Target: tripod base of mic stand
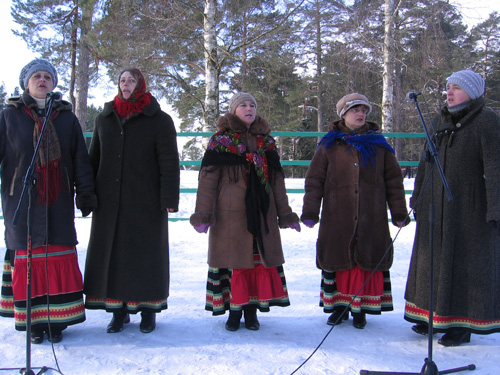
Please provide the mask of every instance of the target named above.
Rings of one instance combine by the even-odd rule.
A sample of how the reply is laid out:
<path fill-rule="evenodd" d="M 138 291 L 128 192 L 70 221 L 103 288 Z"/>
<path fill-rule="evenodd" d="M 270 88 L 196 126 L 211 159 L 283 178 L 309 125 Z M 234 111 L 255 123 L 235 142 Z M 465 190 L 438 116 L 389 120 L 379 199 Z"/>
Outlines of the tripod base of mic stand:
<path fill-rule="evenodd" d="M 20 371 L 21 374 L 26 375 L 35 375 L 35 373 L 32 369 L 28 370 L 26 368 L 22 368 Z M 46 372 L 49 368 L 45 366 L 44 365 L 36 375 L 40 375 Z"/>
<path fill-rule="evenodd" d="M 364 370 L 360 370 L 360 375 L 368 375 L 372 374 L 385 375 L 436 375 L 449 374 L 457 372 L 466 371 L 471 371 L 476 369 L 476 366 L 474 364 L 470 364 L 470 365 L 452 369 L 440 371 L 437 368 L 436 364 L 432 361 L 429 361 L 426 357 L 424 365 L 420 373 L 408 372 L 383 372 Z"/>

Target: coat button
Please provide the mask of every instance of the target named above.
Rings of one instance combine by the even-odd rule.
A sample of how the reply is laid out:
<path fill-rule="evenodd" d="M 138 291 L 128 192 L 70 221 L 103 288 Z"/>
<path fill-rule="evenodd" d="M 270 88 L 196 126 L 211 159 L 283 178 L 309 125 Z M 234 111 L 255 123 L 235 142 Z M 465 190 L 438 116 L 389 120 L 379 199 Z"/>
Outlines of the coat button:
<path fill-rule="evenodd" d="M 355 168 L 356 167 L 359 167 L 359 163 L 354 163 Z"/>
<path fill-rule="evenodd" d="M 456 126 L 458 128 L 459 128 L 463 125 L 461 123 L 457 123 Z"/>
<path fill-rule="evenodd" d="M 353 191 L 355 192 L 353 193 L 358 194 L 358 190 L 357 189 Z"/>

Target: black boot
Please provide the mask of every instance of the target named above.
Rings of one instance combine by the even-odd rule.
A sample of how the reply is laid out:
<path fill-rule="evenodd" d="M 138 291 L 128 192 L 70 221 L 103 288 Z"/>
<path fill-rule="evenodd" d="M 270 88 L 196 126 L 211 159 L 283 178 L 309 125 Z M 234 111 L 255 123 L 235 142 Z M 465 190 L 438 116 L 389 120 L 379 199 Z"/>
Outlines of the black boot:
<path fill-rule="evenodd" d="M 121 311 L 113 312 L 113 317 L 107 327 L 107 333 L 116 333 L 122 331 L 125 324 L 130 322 L 130 318 L 128 313 L 124 310 L 119 310 Z"/>
<path fill-rule="evenodd" d="M 359 313 L 352 313 L 353 319 L 353 325 L 355 328 L 362 329 L 366 326 L 367 323 L 366 318 L 366 314 L 363 312 Z"/>
<path fill-rule="evenodd" d="M 419 323 L 414 325 L 411 328 L 414 332 L 423 335 L 427 335 L 428 333 L 429 328 L 428 327 L 426 324 Z"/>
<path fill-rule="evenodd" d="M 49 329 L 46 330 L 48 337 L 49 342 L 53 343 L 57 343 L 61 341 L 63 337 L 63 336 L 62 332 L 64 328 L 51 328 L 49 332 Z"/>
<path fill-rule="evenodd" d="M 327 324 L 332 326 L 341 324 L 343 320 L 347 320 L 348 318 L 348 312 L 347 310 L 344 314 L 345 307 L 341 307 L 339 308 L 334 308 L 334 312 L 330 315 L 327 321 Z"/>
<path fill-rule="evenodd" d="M 43 328 L 33 328 L 32 326 L 31 333 L 31 343 L 36 344 L 40 344 L 43 342 L 44 338 L 44 332 Z"/>
<path fill-rule="evenodd" d="M 465 329 L 461 328 L 450 328 L 438 341 L 438 343 L 446 347 L 454 346 L 458 346 L 464 343 L 470 343 L 471 333 Z"/>
<path fill-rule="evenodd" d="M 242 317 L 242 311 L 236 311 L 230 310 L 229 313 L 229 317 L 225 325 L 225 328 L 229 331 L 235 331 L 239 329 L 241 317 Z"/>
<path fill-rule="evenodd" d="M 156 325 L 156 319 L 155 321 L 156 313 L 154 312 L 141 312 L 141 316 L 140 331 L 144 333 L 149 333 L 153 331 L 155 329 Z"/>
<path fill-rule="evenodd" d="M 260 324 L 257 318 L 257 307 L 254 305 L 247 305 L 243 307 L 245 322 L 245 327 L 250 330 L 259 330 L 260 326 Z"/>

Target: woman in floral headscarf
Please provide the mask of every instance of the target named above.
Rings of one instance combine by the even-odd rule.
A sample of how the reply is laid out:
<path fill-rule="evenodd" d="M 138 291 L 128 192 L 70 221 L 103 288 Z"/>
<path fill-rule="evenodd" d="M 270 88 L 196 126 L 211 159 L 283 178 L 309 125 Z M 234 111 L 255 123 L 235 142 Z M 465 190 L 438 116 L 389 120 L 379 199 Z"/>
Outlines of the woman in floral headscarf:
<path fill-rule="evenodd" d="M 176 141 L 176 131 L 171 117 L 160 109 L 158 102 L 146 89 L 144 77 L 138 69 L 127 69 L 120 73 L 118 94 L 113 101 L 106 103 L 96 120 L 93 137 L 89 152 L 96 179 L 96 190 L 99 207 L 94 211 L 84 278 L 85 305 L 89 309 L 103 309 L 114 314 L 107 328 L 108 333 L 120 332 L 129 320 L 129 313 L 135 314 L 141 312 L 142 319 L 140 325 L 141 332 L 148 333 L 155 329 L 155 314 L 167 308 L 167 298 L 169 294 L 168 212 L 178 211 L 179 191 L 179 160 Z"/>
<path fill-rule="evenodd" d="M 256 311 L 267 312 L 270 306 L 288 306 L 289 302 L 282 265 L 284 261 L 279 228 L 292 228 L 300 232 L 299 218 L 289 207 L 284 181 L 284 177 L 274 139 L 270 136 L 271 128 L 265 119 L 257 115 L 257 102 L 251 94 L 240 92 L 232 97 L 227 114 L 219 118 L 217 125 L 218 132 L 212 136 L 204 156 L 200 173 L 195 212 L 191 217 L 191 223 L 198 232 L 205 233 L 209 230 L 208 262 L 209 266 L 207 289 L 206 309 L 214 315 L 222 315 L 229 309 L 229 316 L 225 328 L 230 331 L 239 330 L 241 317 L 244 313 L 245 327 L 250 330 L 258 330 L 260 326 Z"/>

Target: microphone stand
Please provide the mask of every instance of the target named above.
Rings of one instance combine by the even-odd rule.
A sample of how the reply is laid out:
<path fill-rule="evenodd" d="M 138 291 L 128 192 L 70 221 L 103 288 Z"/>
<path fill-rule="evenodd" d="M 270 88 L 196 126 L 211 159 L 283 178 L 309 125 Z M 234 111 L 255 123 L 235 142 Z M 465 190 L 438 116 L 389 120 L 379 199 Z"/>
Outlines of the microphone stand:
<path fill-rule="evenodd" d="M 425 132 L 428 144 L 428 149 L 425 161 L 431 164 L 430 188 L 431 192 L 429 207 L 429 236 L 430 244 L 429 249 L 430 253 L 429 300 L 428 347 L 428 355 L 420 372 L 416 373 L 412 372 L 383 372 L 364 370 L 360 370 L 360 375 L 368 375 L 372 374 L 387 375 L 417 375 L 421 374 L 430 375 L 448 374 L 463 371 L 477 369 L 474 364 L 457 368 L 441 371 L 438 370 L 437 366 L 433 360 L 433 323 L 434 301 L 434 248 L 433 244 L 434 234 L 434 217 L 433 174 L 434 166 L 437 167 L 448 201 L 452 203 L 453 199 L 451 191 L 448 185 L 439 161 L 437 148 L 430 135 L 424 119 L 421 112 L 417 99 L 418 93 L 410 93 L 408 98 L 414 102 Z"/>
<path fill-rule="evenodd" d="M 13 220 L 13 227 L 17 226 L 19 215 L 27 192 L 28 194 L 27 221 L 27 271 L 26 320 L 26 367 L 21 369 L 19 373 L 26 375 L 34 375 L 31 365 L 31 301 L 32 289 L 31 285 L 32 259 L 32 225 L 33 191 L 36 184 L 36 177 L 35 168 L 36 162 L 43 138 L 52 110 L 55 96 L 49 95 L 44 122 L 36 145 L 34 151 L 32 159 L 25 175 L 23 187 Z M 43 374 L 48 368 L 43 366 L 38 374 Z"/>

